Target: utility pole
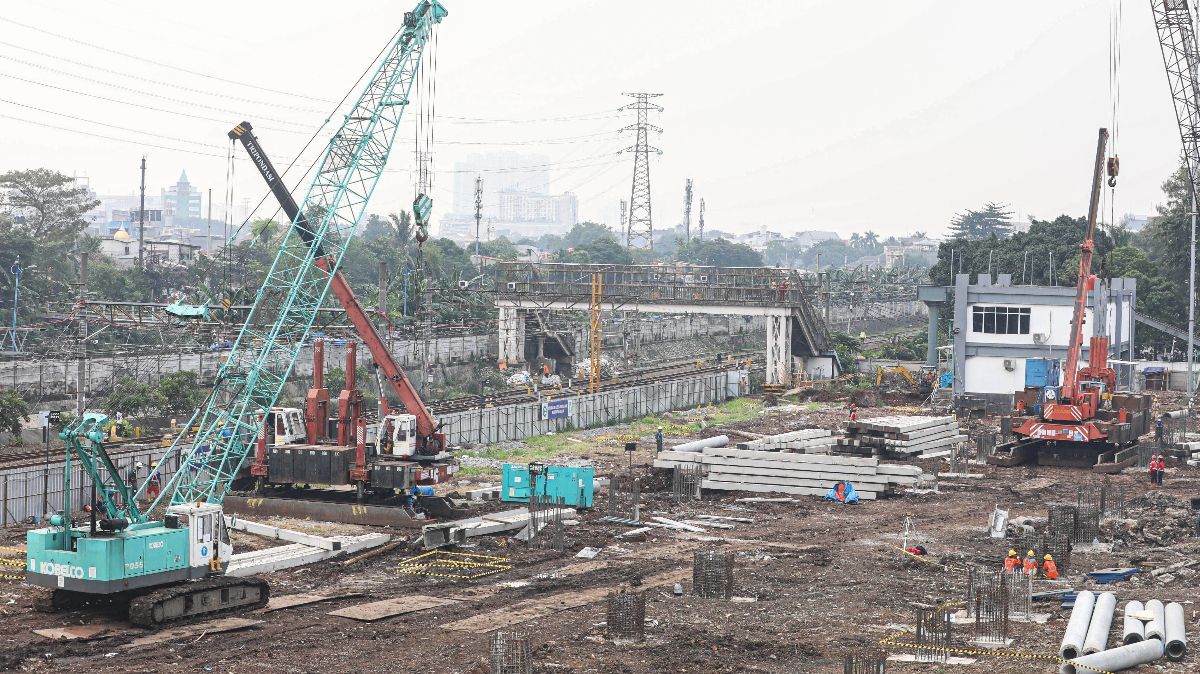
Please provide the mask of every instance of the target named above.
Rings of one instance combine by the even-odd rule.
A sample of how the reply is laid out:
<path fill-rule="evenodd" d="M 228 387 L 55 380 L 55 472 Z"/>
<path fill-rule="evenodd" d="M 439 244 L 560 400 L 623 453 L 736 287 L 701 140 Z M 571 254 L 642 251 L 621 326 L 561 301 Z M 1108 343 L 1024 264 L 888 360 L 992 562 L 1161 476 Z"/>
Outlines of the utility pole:
<path fill-rule="evenodd" d="M 205 248 L 209 253 L 211 258 L 211 238 L 212 206 L 212 189 L 209 187 L 208 194 L 208 205 L 206 222 L 207 230 L 205 244 Z"/>
<path fill-rule="evenodd" d="M 634 162 L 627 235 L 627 247 L 653 249 L 653 232 L 649 167 L 649 152 L 654 151 L 661 156 L 662 150 L 649 145 L 648 134 L 651 130 L 661 132 L 661 128 L 647 122 L 650 110 L 663 111 L 662 107 L 649 101 L 662 95 L 658 93 L 625 93 L 636 101 L 623 107 L 620 110 L 633 109 L 637 111 L 637 123 L 624 127 L 621 131 L 636 131 L 636 143 L 622 151 L 634 153 Z"/>
<path fill-rule="evenodd" d="M 685 242 L 690 242 L 691 238 L 691 212 L 693 196 L 693 182 L 691 178 L 686 178 L 685 193 L 684 216 L 683 222 L 684 226 Z"/>
<path fill-rule="evenodd" d="M 628 202 L 623 199 L 620 202 L 620 229 L 622 237 L 626 236 L 627 216 Z"/>
<path fill-rule="evenodd" d="M 22 271 L 19 254 L 10 268 L 14 278 L 14 295 L 12 313 L 12 324 L 11 341 L 14 353 L 19 352 L 17 336 L 19 290 L 20 279 Z"/>
<path fill-rule="evenodd" d="M 475 239 L 475 255 L 480 256 L 480 233 L 482 214 L 481 215 L 482 203 L 482 194 L 483 184 L 482 177 L 477 175 L 475 183 L 474 201 L 475 209 L 475 222 L 476 226 Z M 480 263 L 482 269 L 482 260 Z"/>
<path fill-rule="evenodd" d="M 144 229 L 146 212 L 145 209 L 145 183 L 146 159 L 144 155 L 142 156 L 140 167 L 141 178 L 140 183 L 140 198 L 139 221 L 138 244 L 138 265 L 139 269 L 144 269 Z"/>
<path fill-rule="evenodd" d="M 704 235 L 705 221 L 704 217 L 705 213 L 705 201 L 702 196 L 699 201 L 698 226 L 698 237 L 700 241 L 704 241 Z"/>
<path fill-rule="evenodd" d="M 77 415 L 82 415 L 85 409 L 86 399 L 86 369 L 88 332 L 87 313 L 87 293 L 88 253 L 81 250 L 80 255 L 79 282 L 79 294 L 78 301 L 80 308 L 77 371 Z"/>

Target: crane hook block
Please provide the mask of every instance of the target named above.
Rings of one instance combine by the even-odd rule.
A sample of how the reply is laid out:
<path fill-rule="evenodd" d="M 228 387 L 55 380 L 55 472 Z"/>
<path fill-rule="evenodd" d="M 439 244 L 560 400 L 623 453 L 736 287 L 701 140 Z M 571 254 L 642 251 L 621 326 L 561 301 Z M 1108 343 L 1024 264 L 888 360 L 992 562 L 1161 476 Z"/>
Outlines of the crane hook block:
<path fill-rule="evenodd" d="M 1116 183 L 1116 179 L 1119 173 L 1119 156 L 1114 156 L 1107 159 L 1107 175 L 1109 176 L 1108 183 L 1109 187 L 1115 187 Z"/>

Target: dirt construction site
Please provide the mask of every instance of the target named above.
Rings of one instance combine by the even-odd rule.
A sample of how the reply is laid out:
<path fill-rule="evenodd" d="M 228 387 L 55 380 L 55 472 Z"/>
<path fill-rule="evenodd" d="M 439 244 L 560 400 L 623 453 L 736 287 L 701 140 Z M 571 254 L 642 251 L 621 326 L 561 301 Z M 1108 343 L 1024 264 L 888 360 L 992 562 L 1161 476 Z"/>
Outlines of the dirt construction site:
<path fill-rule="evenodd" d="M 626 425 L 539 437 L 535 445 L 490 451 L 504 463 L 591 464 L 599 481 L 593 505 L 550 521 L 528 542 L 511 531 L 426 550 L 415 531 L 275 517 L 259 523 L 315 537 L 386 534 L 390 543 L 264 574 L 272 589 L 268 607 L 183 623 L 155 631 L 131 627 L 116 605 L 98 604 L 51 614 L 33 609 L 40 590 L 22 582 L 24 530 L 7 529 L 2 545 L 0 668 L 17 671 L 241 671 L 614 672 L 1055 672 L 1063 663 L 1060 650 L 1072 611 L 1085 590 L 1098 597 L 1112 591 L 1120 602 L 1157 600 L 1182 604 L 1186 631 L 1195 633 L 1200 541 L 1190 500 L 1200 479 L 1193 467 L 1170 465 L 1161 488 L 1151 488 L 1146 470 L 1133 466 L 1110 476 L 1073 468 L 988 466 L 972 459 L 971 438 L 950 456 L 892 461 L 915 478 L 854 504 L 779 492 L 679 489 L 678 469 L 657 468 L 655 429 L 662 425 L 667 448 L 719 436 L 750 443 L 802 430 L 842 433 L 848 425 L 847 400 L 786 402 L 767 407 L 759 398 L 740 398 L 724 405 L 648 418 Z M 1032 548 L 1057 552 L 1061 577 L 988 583 L 1011 548 L 1023 556 Z M 514 504 L 463 495 L 498 482 L 500 471 L 482 467 L 442 490 L 474 516 L 510 510 Z M 1052 507 L 1074 507 L 1076 524 L 1084 521 L 1096 493 L 1105 495 L 1089 542 L 1063 546 L 1054 539 Z M 859 424 L 922 413 L 875 399 L 858 408 Z M 1179 660 L 1160 659 L 1135 671 L 1197 672 L 1190 650 Z M 241 551 L 270 549 L 282 542 L 235 530 L 232 543 Z M 957 421 L 967 439 L 994 427 L 994 417 Z M 1115 648 L 1123 639 L 1122 611 L 1116 610 L 1106 642 Z M 619 510 L 629 497 L 637 498 L 637 522 Z"/>

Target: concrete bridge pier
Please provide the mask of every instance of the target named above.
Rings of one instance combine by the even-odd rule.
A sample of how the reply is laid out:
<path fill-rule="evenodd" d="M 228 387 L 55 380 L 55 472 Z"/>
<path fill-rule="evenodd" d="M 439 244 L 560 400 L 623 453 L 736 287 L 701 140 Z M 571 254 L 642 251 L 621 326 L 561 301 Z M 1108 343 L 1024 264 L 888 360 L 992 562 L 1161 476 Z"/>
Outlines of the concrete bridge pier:
<path fill-rule="evenodd" d="M 519 365 L 524 363 L 525 325 L 524 315 L 520 309 L 515 307 L 499 307 L 498 325 L 499 329 L 498 352 L 498 363 L 504 366 L 513 365 Z"/>

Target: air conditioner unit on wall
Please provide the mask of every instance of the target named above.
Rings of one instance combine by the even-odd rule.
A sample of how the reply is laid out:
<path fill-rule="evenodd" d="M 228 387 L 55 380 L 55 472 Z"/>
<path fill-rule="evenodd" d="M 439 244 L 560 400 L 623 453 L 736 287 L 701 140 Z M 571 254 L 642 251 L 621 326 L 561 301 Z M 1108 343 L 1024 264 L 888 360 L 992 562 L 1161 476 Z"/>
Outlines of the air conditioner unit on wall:
<path fill-rule="evenodd" d="M 1011 372 L 1015 370 L 1015 364 L 1014 360 L 1010 359 L 1005 359 L 1003 362 L 1003 366 L 1006 371 Z"/>
<path fill-rule="evenodd" d="M 1039 345 L 1044 344 L 1048 342 L 1048 334 L 1044 333 L 1033 333 L 1032 338 L 1034 343 Z"/>
<path fill-rule="evenodd" d="M 507 285 L 507 289 L 511 291 L 515 291 L 518 285 L 514 282 L 508 282 Z"/>

